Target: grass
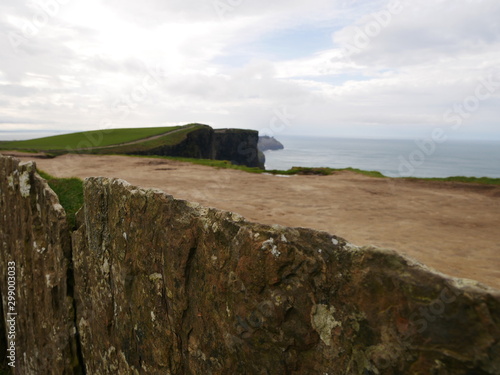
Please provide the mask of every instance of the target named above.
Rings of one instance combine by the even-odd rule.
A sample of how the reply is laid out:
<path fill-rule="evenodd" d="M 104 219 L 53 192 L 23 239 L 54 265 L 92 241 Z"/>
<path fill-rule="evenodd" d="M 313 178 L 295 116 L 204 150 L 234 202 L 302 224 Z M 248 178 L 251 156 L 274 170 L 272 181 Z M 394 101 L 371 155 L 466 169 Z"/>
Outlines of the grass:
<path fill-rule="evenodd" d="M 99 146 L 81 152 L 103 154 L 128 154 L 139 151 L 140 152 L 154 149 L 163 146 L 169 146 L 177 144 L 184 140 L 189 133 L 204 126 L 199 124 L 189 124 L 184 126 L 152 128 L 111 129 L 103 131 L 92 131 L 68 134 L 23 141 L 0 141 L 0 149 L 16 149 L 20 151 L 46 151 L 46 155 L 54 157 L 83 147 Z M 142 157 L 170 159 L 218 168 L 240 170 L 251 173 L 264 173 L 286 175 L 315 175 L 326 176 L 342 171 L 349 171 L 376 178 L 389 178 L 378 171 L 368 171 L 355 168 L 347 168 L 339 169 L 320 167 L 315 168 L 303 167 L 294 167 L 288 170 L 265 170 L 238 165 L 235 165 L 228 161 L 158 156 L 142 156 Z M 500 178 L 454 176 L 446 178 L 403 178 L 409 180 L 445 181 L 493 185 L 500 185 Z M 64 179 L 56 179 L 51 177 L 52 184 L 66 186 L 69 182 L 60 182 Z M 162 136 L 152 140 L 143 139 L 163 134 L 177 129 L 175 133 Z M 144 141 L 128 145 L 122 144 L 128 142 L 139 141 Z M 112 146 L 107 148 L 101 147 Z"/>
<path fill-rule="evenodd" d="M 250 173 L 265 173 L 285 175 L 330 175 L 340 171 L 348 171 L 376 178 L 389 178 L 376 171 L 367 171 L 354 168 L 335 169 L 329 168 L 318 168 L 294 167 L 289 170 L 263 170 L 259 168 L 253 168 L 239 165 L 235 165 L 228 161 L 174 157 L 156 156 L 132 156 L 135 157 L 164 159 L 173 160 L 218 168 L 219 169 L 232 169 L 239 170 Z M 83 181 L 78 178 L 56 178 L 42 171 L 38 171 L 39 175 L 45 179 L 54 192 L 58 195 L 60 203 L 66 211 L 68 223 L 71 229 L 75 229 L 75 214 L 83 206 Z M 483 177 L 479 178 L 473 177 L 454 176 L 446 178 L 404 178 L 410 180 L 447 181 L 469 183 L 493 185 L 500 185 L 500 178 L 491 178 Z"/>
<path fill-rule="evenodd" d="M 212 167 L 220 169 L 232 169 L 239 170 L 250 173 L 265 173 L 278 175 L 316 175 L 323 176 L 332 175 L 337 172 L 348 171 L 375 178 L 390 178 L 377 171 L 371 171 L 354 168 L 341 168 L 339 169 L 323 167 L 293 167 L 288 170 L 263 170 L 259 168 L 253 168 L 240 165 L 235 165 L 228 161 L 202 159 L 184 158 L 179 157 L 159 156 L 127 155 L 128 156 L 147 158 L 155 158 L 173 160 Z M 443 181 L 470 183 L 494 185 L 500 185 L 500 178 L 454 176 L 446 178 L 419 178 L 407 177 L 401 178 L 408 180 Z"/>
<path fill-rule="evenodd" d="M 219 169 L 231 169 L 240 170 L 251 173 L 262 173 L 269 172 L 264 170 L 257 167 L 249 167 L 242 165 L 237 165 L 233 164 L 229 161 L 224 160 L 202 159 L 191 158 L 181 157 L 163 156 L 153 155 L 121 155 L 124 156 L 143 158 L 147 158 L 164 159 L 190 163 L 198 165 L 210 166 Z"/>
<path fill-rule="evenodd" d="M 199 159 L 178 157 L 163 156 L 147 155 L 123 155 L 128 156 L 146 158 L 153 158 L 173 160 L 183 162 L 188 162 L 194 164 L 208 166 L 220 169 L 232 169 L 239 170 L 251 173 L 261 173 L 285 175 L 322 175 L 324 176 L 333 174 L 340 171 L 350 171 L 378 178 L 385 178 L 387 177 L 377 171 L 366 171 L 354 168 L 332 169 L 334 168 L 318 167 L 314 168 L 310 167 L 293 167 L 288 170 L 265 170 L 255 167 L 249 167 L 241 165 L 237 165 L 233 164 L 229 161 L 223 160 Z"/>
<path fill-rule="evenodd" d="M 203 127 L 203 125 L 196 125 L 194 126 L 186 127 L 185 129 L 181 129 L 181 127 L 176 127 L 180 130 L 172 134 L 166 134 L 166 135 L 153 140 L 146 141 L 135 144 L 122 146 L 118 145 L 115 147 L 104 149 L 95 149 L 94 152 L 101 154 L 107 154 L 112 153 L 125 154 L 140 151 L 145 151 L 154 149 L 158 147 L 164 146 L 168 146 L 178 144 L 186 138 L 188 134 L 197 129 Z"/>
<path fill-rule="evenodd" d="M 58 196 L 60 203 L 66 211 L 67 218 L 70 229 L 75 229 L 75 214 L 83 206 L 83 181 L 78 178 L 56 178 L 42 171 L 38 171 L 38 174 L 46 180 L 51 188 Z"/>
<path fill-rule="evenodd" d="M 324 176 L 331 175 L 337 172 L 345 171 L 349 171 L 365 175 L 372 177 L 381 178 L 385 178 L 387 177 L 377 171 L 368 171 L 352 168 L 343 168 L 339 169 L 324 167 L 292 167 L 291 169 L 286 171 L 277 170 L 265 171 L 273 174 L 296 175 L 322 175 Z"/>
<path fill-rule="evenodd" d="M 410 180 L 414 179 L 417 180 L 440 181 L 458 182 L 467 183 L 471 183 L 487 185 L 500 185 L 500 178 L 478 177 L 453 176 L 452 177 L 442 178 L 405 178 Z"/>
<path fill-rule="evenodd" d="M 18 149 L 44 151 L 53 151 L 68 150 L 93 147 L 102 147 L 122 144 L 139 140 L 158 135 L 181 128 L 179 125 L 172 127 L 137 128 L 123 129 L 112 129 L 82 132 L 54 136 L 22 141 L 5 141 L 0 143 L 0 148 L 7 149 Z"/>

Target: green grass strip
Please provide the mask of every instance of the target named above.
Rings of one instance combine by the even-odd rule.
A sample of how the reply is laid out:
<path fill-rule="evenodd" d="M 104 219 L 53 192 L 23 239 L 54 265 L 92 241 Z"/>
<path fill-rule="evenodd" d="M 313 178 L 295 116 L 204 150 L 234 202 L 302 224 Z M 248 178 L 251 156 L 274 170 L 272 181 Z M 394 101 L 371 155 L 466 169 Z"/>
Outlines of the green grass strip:
<path fill-rule="evenodd" d="M 172 134 L 166 134 L 153 140 L 146 140 L 142 142 L 134 144 L 128 145 L 116 145 L 118 146 L 102 149 L 97 148 L 92 150 L 91 153 L 102 154 L 125 154 L 130 153 L 151 150 L 163 146 L 168 146 L 175 145 L 181 142 L 186 138 L 188 134 L 194 131 L 203 127 L 203 125 L 197 125 L 199 126 L 187 127 L 184 129 L 179 128 L 179 130 Z"/>
<path fill-rule="evenodd" d="M 46 179 L 50 187 L 57 195 L 61 204 L 66 212 L 68 222 L 70 229 L 75 229 L 75 214 L 83 205 L 83 181 L 78 178 L 56 178 L 42 171 L 38 171 L 38 173 L 42 178 Z"/>
<path fill-rule="evenodd" d="M 153 158 L 173 160 L 183 162 L 188 162 L 194 164 L 208 166 L 220 169 L 233 169 L 251 173 L 265 173 L 279 175 L 314 175 L 325 176 L 332 175 L 336 172 L 348 171 L 375 178 L 391 178 L 378 171 L 370 171 L 353 168 L 339 168 L 339 169 L 323 167 L 293 167 L 288 170 L 263 170 L 259 168 L 253 168 L 240 165 L 235 165 L 228 161 L 176 157 L 162 156 L 123 155 L 123 156 L 147 158 Z M 500 178 L 454 176 L 445 178 L 427 178 L 401 177 L 401 179 L 410 180 L 437 181 L 457 182 L 481 184 L 494 185 L 500 185 Z"/>
<path fill-rule="evenodd" d="M 500 178 L 480 177 L 475 177 L 455 176 L 444 178 L 417 178 L 411 177 L 405 179 L 412 180 L 419 180 L 436 181 L 455 182 L 470 183 L 488 185 L 500 185 Z"/>
<path fill-rule="evenodd" d="M 112 129 L 81 132 L 53 136 L 22 141 L 5 141 L 0 143 L 0 148 L 7 149 L 20 149 L 41 151 L 68 150 L 83 148 L 95 148 L 121 144 L 147 138 L 158 135 L 181 128 L 180 126 L 175 126 L 171 127 L 163 127 Z"/>

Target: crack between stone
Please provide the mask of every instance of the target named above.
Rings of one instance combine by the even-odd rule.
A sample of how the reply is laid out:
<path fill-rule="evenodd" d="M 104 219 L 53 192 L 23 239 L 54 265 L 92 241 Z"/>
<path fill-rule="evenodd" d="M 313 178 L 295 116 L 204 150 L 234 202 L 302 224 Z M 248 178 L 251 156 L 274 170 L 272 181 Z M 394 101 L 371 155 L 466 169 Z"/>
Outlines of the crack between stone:
<path fill-rule="evenodd" d="M 76 353 L 78 360 L 78 365 L 73 370 L 74 375 L 86 375 L 86 369 L 84 361 L 81 339 L 79 328 L 77 320 L 77 305 L 75 295 L 75 285 L 73 253 L 73 247 L 71 239 L 71 232 L 69 233 L 70 239 L 70 256 L 68 260 L 69 262 L 67 272 L 67 295 L 71 297 L 72 301 L 72 308 L 73 314 L 72 319 L 75 330 L 75 337 Z"/>
<path fill-rule="evenodd" d="M 190 307 L 190 300 L 188 297 L 188 293 L 190 281 L 192 264 L 197 248 L 197 244 L 190 248 L 189 251 L 184 270 L 184 276 L 185 280 L 184 285 L 184 290 L 185 296 L 187 303 L 186 307 L 182 314 L 181 321 L 181 327 L 184 327 L 187 314 Z M 185 371 L 190 374 L 189 348 L 189 337 L 191 333 L 192 329 L 191 327 L 186 334 L 186 342 L 184 343 L 180 342 L 181 353 L 183 353 Z"/>

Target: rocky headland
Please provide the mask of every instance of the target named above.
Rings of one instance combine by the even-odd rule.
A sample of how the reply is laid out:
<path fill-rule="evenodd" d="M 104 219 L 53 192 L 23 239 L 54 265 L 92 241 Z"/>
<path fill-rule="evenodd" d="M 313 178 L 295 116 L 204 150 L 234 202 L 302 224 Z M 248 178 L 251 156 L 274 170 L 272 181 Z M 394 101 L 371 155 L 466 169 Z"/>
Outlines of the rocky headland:
<path fill-rule="evenodd" d="M 214 129 L 207 125 L 200 125 L 195 129 L 187 134 L 186 138 L 174 145 L 167 144 L 146 150 L 136 150 L 126 153 L 137 155 L 152 155 L 165 156 L 184 157 L 201 159 L 226 160 L 236 165 L 244 165 L 250 167 L 256 167 L 264 169 L 265 158 L 259 150 L 257 146 L 259 140 L 258 131 L 253 130 L 235 129 Z"/>
<path fill-rule="evenodd" d="M 265 151 L 272 150 L 279 150 L 284 149 L 284 145 L 273 137 L 269 136 L 260 136 L 259 138 L 258 145 L 258 149 L 263 152 Z"/>
<path fill-rule="evenodd" d="M 93 131 L 59 135 L 22 141 L 6 141 L 0 142 L 0 150 L 13 150 L 25 152 L 43 152 L 49 157 L 54 157 L 66 154 L 88 154 L 111 155 L 119 154 L 132 155 L 166 156 L 199 159 L 224 160 L 233 164 L 264 169 L 265 158 L 263 153 L 258 149 L 258 131 L 245 129 L 214 129 L 207 125 L 195 123 L 181 126 L 153 128 L 111 129 L 104 129 Z M 151 130 L 156 130 L 152 136 Z"/>

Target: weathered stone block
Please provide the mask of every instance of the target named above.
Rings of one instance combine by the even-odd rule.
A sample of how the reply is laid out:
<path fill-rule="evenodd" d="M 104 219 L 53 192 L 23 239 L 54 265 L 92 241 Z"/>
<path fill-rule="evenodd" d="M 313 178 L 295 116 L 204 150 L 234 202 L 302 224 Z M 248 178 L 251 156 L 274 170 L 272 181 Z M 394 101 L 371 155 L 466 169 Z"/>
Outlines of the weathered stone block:
<path fill-rule="evenodd" d="M 15 312 L 15 329 L 16 365 L 13 369 L 14 374 L 78 374 L 80 367 L 74 318 L 70 236 L 66 220 L 66 215 L 55 194 L 41 177 L 36 174 L 36 168 L 34 163 L 21 164 L 17 159 L 0 156 L 0 291 L 2 296 L 3 312 L 2 320 L 7 319 L 7 312 Z M 15 265 L 15 306 L 8 303 L 8 285 L 7 281 L 9 262 Z"/>
<path fill-rule="evenodd" d="M 499 340 L 500 336 L 500 296 L 498 292 L 473 282 L 447 278 L 393 252 L 370 248 L 359 248 L 329 234 L 301 228 L 270 227 L 247 222 L 237 215 L 174 199 L 161 191 L 140 189 L 120 180 L 92 178 L 85 181 L 85 223 L 73 234 L 79 325 L 85 362 L 89 373 L 244 374 L 500 374 Z"/>

